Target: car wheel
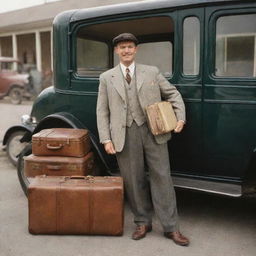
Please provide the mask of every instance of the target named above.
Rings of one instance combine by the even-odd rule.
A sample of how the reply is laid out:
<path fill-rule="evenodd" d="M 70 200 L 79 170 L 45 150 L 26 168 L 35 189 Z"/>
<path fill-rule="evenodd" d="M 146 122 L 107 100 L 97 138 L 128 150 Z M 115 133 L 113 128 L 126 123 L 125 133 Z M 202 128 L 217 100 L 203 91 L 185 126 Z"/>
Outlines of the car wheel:
<path fill-rule="evenodd" d="M 25 176 L 24 164 L 24 160 L 23 157 L 26 156 L 30 155 L 32 152 L 32 146 L 30 142 L 22 151 L 19 156 L 18 161 L 17 170 L 18 174 L 18 178 L 21 186 L 25 194 L 26 195 L 27 195 L 29 183 L 30 183 L 29 179 Z"/>
<path fill-rule="evenodd" d="M 11 163 L 15 166 L 17 166 L 18 158 L 18 156 L 23 149 L 24 149 L 27 144 L 27 142 L 25 142 L 21 143 L 20 140 L 24 135 L 27 132 L 25 131 L 20 130 L 12 133 L 9 137 L 6 144 L 6 149 L 7 155 Z"/>
<path fill-rule="evenodd" d="M 13 88 L 9 91 L 9 94 L 8 94 L 10 98 L 12 103 L 15 104 L 21 104 L 23 95 L 23 90 L 21 88 L 15 87 Z"/>

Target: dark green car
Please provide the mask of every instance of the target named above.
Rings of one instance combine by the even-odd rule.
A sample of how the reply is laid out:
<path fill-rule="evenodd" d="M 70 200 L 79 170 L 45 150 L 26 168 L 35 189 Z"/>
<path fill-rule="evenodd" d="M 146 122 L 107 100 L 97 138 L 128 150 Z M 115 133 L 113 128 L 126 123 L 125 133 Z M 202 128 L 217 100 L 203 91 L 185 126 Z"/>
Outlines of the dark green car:
<path fill-rule="evenodd" d="M 118 63 L 113 53 L 112 38 L 122 32 L 132 32 L 140 40 L 137 62 L 157 66 L 168 80 L 177 87 L 185 101 L 187 113 L 187 123 L 183 133 L 174 135 L 169 144 L 172 173 L 175 186 L 238 197 L 255 193 L 256 187 L 256 5 L 255 1 L 215 0 L 159 0 L 157 1 L 146 1 L 86 9 L 68 11 L 60 14 L 55 18 L 53 26 L 54 36 L 53 48 L 54 52 L 54 87 L 47 88 L 40 94 L 34 103 L 30 118 L 26 119 L 22 129 L 27 131 L 22 141 L 31 141 L 31 135 L 45 128 L 60 127 L 87 128 L 90 132 L 95 152 L 107 173 L 115 175 L 118 171 L 115 157 L 106 155 L 103 148 L 99 143 L 96 122 L 96 103 L 100 74 Z M 20 180 L 25 192 L 28 182 L 23 172 L 23 156 L 31 153 L 27 146 L 20 156 L 18 171 Z M 13 128 L 9 129 L 4 140 L 5 144 Z"/>

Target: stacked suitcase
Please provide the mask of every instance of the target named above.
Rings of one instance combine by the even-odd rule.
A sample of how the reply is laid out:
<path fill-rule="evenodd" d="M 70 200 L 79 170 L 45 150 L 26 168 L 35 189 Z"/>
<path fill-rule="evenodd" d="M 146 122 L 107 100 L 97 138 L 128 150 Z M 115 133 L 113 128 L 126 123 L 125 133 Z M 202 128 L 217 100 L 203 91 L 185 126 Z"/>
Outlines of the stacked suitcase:
<path fill-rule="evenodd" d="M 91 148 L 88 131 L 83 129 L 76 129 L 57 128 L 53 129 L 45 129 L 32 136 L 32 155 L 25 157 L 25 175 L 33 178 L 28 190 L 29 212 L 29 232 L 35 234 L 86 234 L 109 235 L 121 235 L 123 231 L 123 182 L 121 177 L 101 177 L 85 176 L 93 172 L 94 158 Z"/>
<path fill-rule="evenodd" d="M 88 131 L 84 129 L 53 128 L 43 130 L 38 133 L 33 135 L 32 140 L 32 155 L 25 157 L 25 175 L 28 177 L 34 177 L 38 175 L 62 176 L 83 175 L 91 175 L 93 168 L 94 157 L 91 151 L 91 146 Z"/>

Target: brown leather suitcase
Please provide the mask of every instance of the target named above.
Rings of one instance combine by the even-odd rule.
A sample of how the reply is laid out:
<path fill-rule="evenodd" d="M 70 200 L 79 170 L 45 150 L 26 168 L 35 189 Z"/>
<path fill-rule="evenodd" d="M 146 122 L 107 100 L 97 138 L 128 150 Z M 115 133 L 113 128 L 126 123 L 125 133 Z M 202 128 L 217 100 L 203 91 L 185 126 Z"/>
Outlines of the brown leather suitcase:
<path fill-rule="evenodd" d="M 122 235 L 123 231 L 123 221 L 124 217 L 123 202 L 123 181 L 121 177 L 67 177 L 45 176 L 38 176 L 33 179 L 29 186 L 28 193 L 29 217 L 29 232 L 33 234 L 84 234 L 107 235 Z"/>
<path fill-rule="evenodd" d="M 175 128 L 177 124 L 177 120 L 173 109 L 171 103 L 166 101 L 162 101 L 148 106 L 146 109 L 147 117 L 150 129 L 153 135 L 157 135 L 164 134 L 168 133 L 175 129 Z"/>
<path fill-rule="evenodd" d="M 82 157 L 86 155 L 91 149 L 91 145 L 88 130 L 84 129 L 59 128 L 58 128 L 54 128 L 50 129 L 44 129 L 37 133 L 32 136 L 32 153 L 35 155 L 41 155 L 62 156 L 67 156 Z"/>
<path fill-rule="evenodd" d="M 34 177 L 38 175 L 43 175 L 43 174 L 51 176 L 68 176 L 77 175 L 84 176 L 92 174 L 94 165 L 94 156 L 93 152 L 89 152 L 86 156 L 78 158 L 76 157 L 70 157 L 48 156 L 36 156 L 32 154 L 28 156 L 24 157 L 24 168 L 26 177 Z"/>

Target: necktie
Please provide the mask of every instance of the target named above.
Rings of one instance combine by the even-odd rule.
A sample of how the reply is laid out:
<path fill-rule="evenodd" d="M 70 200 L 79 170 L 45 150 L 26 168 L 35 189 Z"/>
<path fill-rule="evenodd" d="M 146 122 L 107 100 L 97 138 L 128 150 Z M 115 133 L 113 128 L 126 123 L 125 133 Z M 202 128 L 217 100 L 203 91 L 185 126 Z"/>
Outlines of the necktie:
<path fill-rule="evenodd" d="M 131 80 L 130 72 L 129 68 L 126 68 L 126 78 L 125 78 L 128 84 L 130 84 Z"/>

